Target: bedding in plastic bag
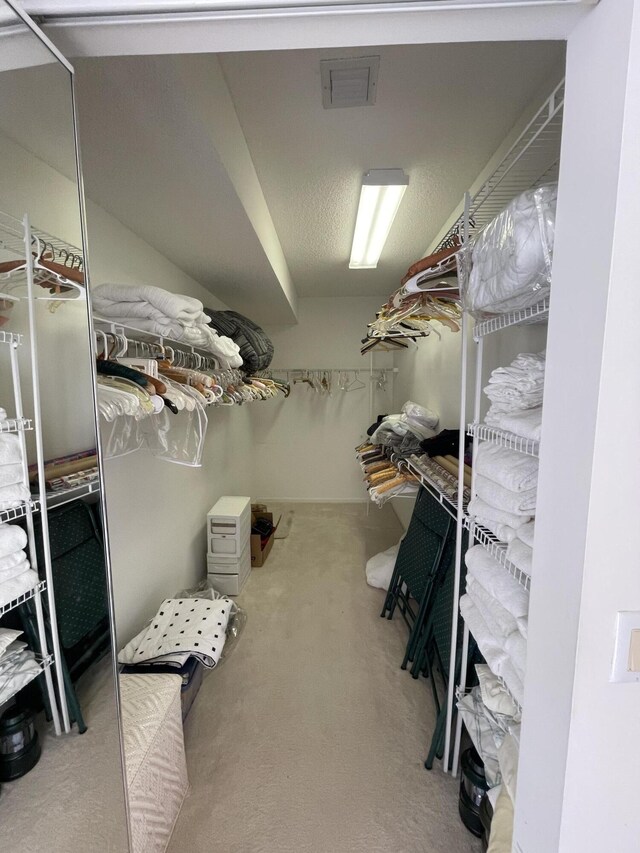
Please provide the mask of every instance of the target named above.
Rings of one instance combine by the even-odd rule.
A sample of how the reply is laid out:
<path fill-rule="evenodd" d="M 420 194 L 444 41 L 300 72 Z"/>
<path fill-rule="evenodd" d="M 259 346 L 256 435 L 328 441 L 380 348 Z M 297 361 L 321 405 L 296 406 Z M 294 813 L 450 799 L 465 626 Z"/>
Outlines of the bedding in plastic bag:
<path fill-rule="evenodd" d="M 557 185 L 553 184 L 526 191 L 516 198 L 488 225 L 457 253 L 458 272 L 464 306 L 476 318 L 527 308 L 541 301 L 549 292 L 554 241 Z"/>
<path fill-rule="evenodd" d="M 218 669 L 231 654 L 236 646 L 246 624 L 247 618 L 247 612 L 238 606 L 234 600 L 217 591 L 207 578 L 195 587 L 191 589 L 179 591 L 176 595 L 176 599 L 197 598 L 202 598 L 214 601 L 224 598 L 230 602 L 230 613 L 226 631 L 226 641 L 217 665 Z"/>
<path fill-rule="evenodd" d="M 389 587 L 400 545 L 400 541 L 390 548 L 383 552 L 377 554 L 369 559 L 366 564 L 366 579 L 368 585 L 385 590 Z"/>

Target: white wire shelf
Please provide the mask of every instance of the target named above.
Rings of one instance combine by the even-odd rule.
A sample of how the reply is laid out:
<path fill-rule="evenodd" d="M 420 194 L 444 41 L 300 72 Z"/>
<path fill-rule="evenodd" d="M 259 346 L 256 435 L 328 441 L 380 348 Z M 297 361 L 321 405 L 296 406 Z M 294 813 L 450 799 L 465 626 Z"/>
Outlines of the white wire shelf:
<path fill-rule="evenodd" d="M 507 549 L 507 545 L 499 540 L 489 531 L 467 515 L 465 515 L 463 522 L 465 527 L 473 537 L 498 562 L 528 591 L 530 590 L 531 580 L 530 576 L 521 570 L 508 560 L 506 555 Z"/>
<path fill-rule="evenodd" d="M 44 657 L 34 653 L 35 660 L 39 667 L 39 671 L 33 673 L 29 679 L 23 683 L 21 685 L 17 690 L 5 699 L 5 703 L 10 701 L 14 697 L 29 684 L 45 672 L 48 668 L 52 666 L 54 659 L 53 655 L 49 654 Z"/>
<path fill-rule="evenodd" d="M 564 80 L 555 88 L 488 178 L 472 196 L 469 207 L 470 225 L 470 236 L 479 231 L 495 218 L 515 197 L 532 187 L 558 180 L 564 99 Z M 461 212 L 432 251 L 437 251 L 450 245 L 453 238 L 461 232 L 464 224 L 464 212 Z"/>
<path fill-rule="evenodd" d="M 4 510 L 0 510 L 0 523 L 5 523 L 15 521 L 25 517 L 27 514 L 27 503 L 23 503 L 16 507 Z"/>
<path fill-rule="evenodd" d="M 17 345 L 21 345 L 23 341 L 23 335 L 7 331 L 0 330 L 0 344 Z"/>
<path fill-rule="evenodd" d="M 503 430 L 489 426 L 485 424 L 476 423 L 468 425 L 467 434 L 479 440 L 486 441 L 528 455 L 539 457 L 539 441 L 525 438 Z"/>
<path fill-rule="evenodd" d="M 7 433 L 15 433 L 33 430 L 33 422 L 31 419 L 17 418 L 12 418 L 0 422 L 0 432 Z"/>
<path fill-rule="evenodd" d="M 532 306 L 515 311 L 493 317 L 480 321 L 476 321 L 473 331 L 473 336 L 476 341 L 483 337 L 494 333 L 511 326 L 532 324 L 545 322 L 548 320 L 549 308 L 549 298 L 545 297 L 539 302 Z"/>
<path fill-rule="evenodd" d="M 405 460 L 403 464 L 418 478 L 420 485 L 424 487 L 445 509 L 452 517 L 457 520 L 457 501 L 437 485 L 426 470 L 420 464 L 419 457 L 412 455 Z M 466 511 L 467 500 L 463 500 L 463 507 Z"/>
<path fill-rule="evenodd" d="M 42 580 L 31 589 L 4 605 L 0 606 L 0 617 L 34 597 L 38 593 L 44 592 L 46 585 L 46 581 Z"/>

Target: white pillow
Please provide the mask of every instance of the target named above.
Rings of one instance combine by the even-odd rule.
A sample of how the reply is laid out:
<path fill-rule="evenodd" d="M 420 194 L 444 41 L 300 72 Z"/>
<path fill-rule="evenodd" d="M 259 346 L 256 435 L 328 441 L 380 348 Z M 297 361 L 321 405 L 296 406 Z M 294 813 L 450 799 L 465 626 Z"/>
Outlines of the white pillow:
<path fill-rule="evenodd" d="M 9 645 L 24 632 L 12 629 L 0 628 L 0 658 L 4 655 Z"/>

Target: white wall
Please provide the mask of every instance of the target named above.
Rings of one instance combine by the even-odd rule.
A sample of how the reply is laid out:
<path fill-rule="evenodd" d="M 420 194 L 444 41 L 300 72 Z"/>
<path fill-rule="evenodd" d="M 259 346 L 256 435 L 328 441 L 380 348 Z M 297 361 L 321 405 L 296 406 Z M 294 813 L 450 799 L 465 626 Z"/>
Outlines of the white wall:
<path fill-rule="evenodd" d="M 251 411 L 255 444 L 254 481 L 256 494 L 266 499 L 325 500 L 330 501 L 364 501 L 367 497 L 362 480 L 362 473 L 354 458 L 354 448 L 362 441 L 371 422 L 369 388 L 347 392 L 339 391 L 334 373 L 334 387 L 331 396 L 317 394 L 305 384 L 295 384 L 289 398 L 254 406 Z M 274 368 L 363 368 L 360 379 L 369 387 L 369 359 L 360 355 L 360 341 L 366 334 L 366 327 L 380 307 L 380 298 L 299 298 L 297 326 L 266 329 L 275 345 Z M 392 376 L 390 374 L 386 393 L 374 389 L 374 415 L 390 412 Z M 390 355 L 383 353 L 374 356 L 374 366 L 392 366 Z"/>

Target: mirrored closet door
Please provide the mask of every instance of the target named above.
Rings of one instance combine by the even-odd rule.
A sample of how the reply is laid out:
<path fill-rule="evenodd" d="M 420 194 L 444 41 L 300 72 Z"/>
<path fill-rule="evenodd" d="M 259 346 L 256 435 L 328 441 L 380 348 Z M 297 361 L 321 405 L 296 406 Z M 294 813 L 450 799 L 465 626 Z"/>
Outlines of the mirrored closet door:
<path fill-rule="evenodd" d="M 123 779 L 117 688 L 114 673 L 111 594 L 101 497 L 90 315 L 86 295 L 88 286 L 75 129 L 72 68 L 10 4 L 0 0 L 0 832 L 4 849 L 13 851 L 55 850 L 123 853 L 129 849 Z"/>

